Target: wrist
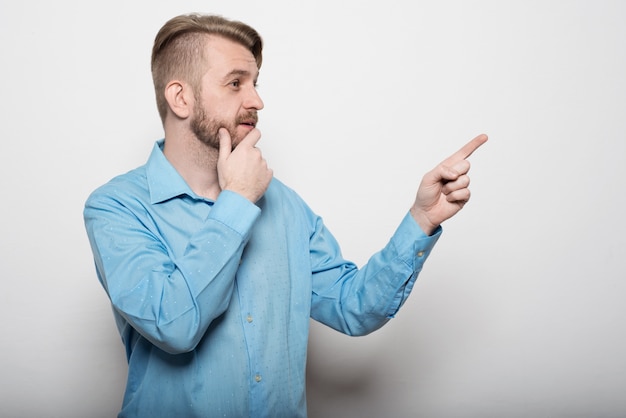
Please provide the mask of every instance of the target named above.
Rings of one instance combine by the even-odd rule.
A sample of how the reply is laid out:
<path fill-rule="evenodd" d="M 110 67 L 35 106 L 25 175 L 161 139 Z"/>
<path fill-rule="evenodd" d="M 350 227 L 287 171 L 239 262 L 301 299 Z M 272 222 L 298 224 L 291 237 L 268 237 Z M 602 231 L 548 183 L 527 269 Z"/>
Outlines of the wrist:
<path fill-rule="evenodd" d="M 439 225 L 432 223 L 424 211 L 417 208 L 414 206 L 409 210 L 412 216 L 418 225 L 427 236 L 429 236 L 433 234 Z"/>

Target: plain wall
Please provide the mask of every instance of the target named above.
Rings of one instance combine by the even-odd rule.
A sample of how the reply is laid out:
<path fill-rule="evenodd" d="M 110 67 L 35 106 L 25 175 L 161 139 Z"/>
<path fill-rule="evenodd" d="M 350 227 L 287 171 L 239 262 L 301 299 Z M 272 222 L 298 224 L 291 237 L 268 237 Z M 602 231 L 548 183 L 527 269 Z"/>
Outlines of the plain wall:
<path fill-rule="evenodd" d="M 0 415 L 4 417 L 114 417 L 119 409 L 125 382 L 126 363 L 106 295 L 98 284 L 82 220 L 83 204 L 90 191 L 114 176 L 144 163 L 161 132 L 148 65 L 154 35 L 168 18 L 191 11 L 212 12 L 247 22 L 262 32 L 266 45 L 259 89 L 267 107 L 261 112 L 262 149 L 276 176 L 297 190 L 324 219 L 341 243 L 344 255 L 363 265 L 369 255 L 383 246 L 411 204 L 422 175 L 477 134 L 487 132 L 491 140 L 472 157 L 472 200 L 458 216 L 444 224 L 444 233 L 403 309 L 385 328 L 367 337 L 350 338 L 313 323 L 309 350 L 308 390 L 310 418 L 441 417 L 626 417 L 626 217 L 626 3 L 621 1 L 310 1 L 106 1 L 0 1 L 0 190 L 2 197 L 0 253 L 3 276 L 0 297 Z"/>

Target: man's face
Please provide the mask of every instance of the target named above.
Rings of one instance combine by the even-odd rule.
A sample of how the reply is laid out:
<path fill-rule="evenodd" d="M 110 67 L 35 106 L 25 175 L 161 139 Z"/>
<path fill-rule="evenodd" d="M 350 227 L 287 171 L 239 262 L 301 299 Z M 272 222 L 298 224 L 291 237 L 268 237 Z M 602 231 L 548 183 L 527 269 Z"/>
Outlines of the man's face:
<path fill-rule="evenodd" d="M 241 45 L 221 37 L 211 36 L 206 45 L 207 51 L 208 69 L 202 79 L 201 88 L 196 94 L 194 109 L 190 123 L 190 127 L 192 131 L 200 141 L 214 148 L 219 149 L 218 130 L 223 127 L 227 129 L 231 136 L 233 148 L 256 126 L 258 120 L 257 111 L 263 109 L 263 103 L 256 90 L 256 83 L 258 76 L 258 70 L 255 59 L 251 52 Z"/>

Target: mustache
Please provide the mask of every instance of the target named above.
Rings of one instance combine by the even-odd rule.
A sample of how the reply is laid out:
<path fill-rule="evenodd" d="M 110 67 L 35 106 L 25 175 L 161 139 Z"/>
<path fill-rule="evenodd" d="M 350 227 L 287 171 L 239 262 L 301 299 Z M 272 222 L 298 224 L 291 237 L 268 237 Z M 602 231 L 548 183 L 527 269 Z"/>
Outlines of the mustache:
<path fill-rule="evenodd" d="M 256 126 L 258 122 L 258 115 L 256 111 L 250 111 L 246 113 L 241 115 L 239 115 L 236 119 L 236 124 L 238 125 L 242 123 L 252 123 Z"/>

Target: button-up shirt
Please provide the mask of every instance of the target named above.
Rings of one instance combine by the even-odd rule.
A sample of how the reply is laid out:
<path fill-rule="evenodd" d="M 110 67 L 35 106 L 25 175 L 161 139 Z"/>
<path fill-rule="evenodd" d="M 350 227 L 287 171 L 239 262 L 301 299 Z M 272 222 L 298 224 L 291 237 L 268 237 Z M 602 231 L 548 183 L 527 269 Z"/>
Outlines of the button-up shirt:
<path fill-rule="evenodd" d="M 109 297 L 128 360 L 128 378 L 120 417 L 306 417 L 305 366 L 310 317 L 348 335 L 363 335 L 378 329 L 394 316 L 408 296 L 425 261 L 441 233 L 440 227 L 432 236 L 426 236 L 408 213 L 386 246 L 360 268 L 343 258 L 338 244 L 321 220 L 294 191 L 275 178 L 260 201 L 253 203 L 234 192 L 222 191 L 215 201 L 196 195 L 162 153 L 163 140 L 157 142 L 146 165 L 117 177 L 93 192 L 86 202 L 84 213 L 86 228 L 94 256 L 97 276 Z"/>

